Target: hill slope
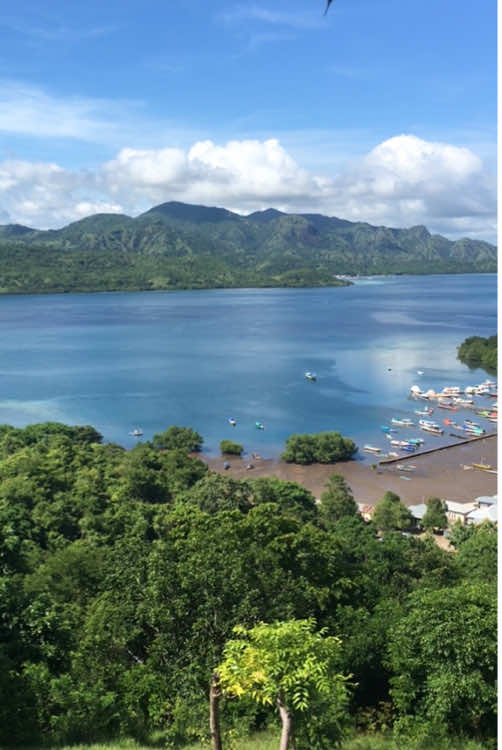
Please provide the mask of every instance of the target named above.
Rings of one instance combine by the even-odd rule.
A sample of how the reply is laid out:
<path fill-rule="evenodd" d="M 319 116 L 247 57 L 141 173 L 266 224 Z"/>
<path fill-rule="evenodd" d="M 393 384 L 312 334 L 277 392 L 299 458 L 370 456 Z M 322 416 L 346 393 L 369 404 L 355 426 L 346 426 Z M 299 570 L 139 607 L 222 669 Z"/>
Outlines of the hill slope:
<path fill-rule="evenodd" d="M 262 286 L 314 286 L 339 284 L 335 274 L 495 272 L 496 268 L 496 248 L 488 243 L 467 239 L 451 241 L 439 235 L 432 235 L 422 226 L 400 229 L 380 227 L 313 214 L 286 214 L 271 208 L 244 217 L 225 209 L 168 202 L 155 207 L 135 218 L 116 214 L 97 214 L 73 223 L 59 230 L 39 231 L 18 225 L 0 226 L 0 292 L 45 292 L 135 289 L 163 289 Z"/>

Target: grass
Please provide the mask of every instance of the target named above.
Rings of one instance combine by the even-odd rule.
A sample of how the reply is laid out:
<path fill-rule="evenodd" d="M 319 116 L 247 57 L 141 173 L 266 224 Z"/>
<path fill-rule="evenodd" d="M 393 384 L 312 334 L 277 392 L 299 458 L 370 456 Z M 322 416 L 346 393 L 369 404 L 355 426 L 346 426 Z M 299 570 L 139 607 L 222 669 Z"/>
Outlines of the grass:
<path fill-rule="evenodd" d="M 397 743 L 389 736 L 375 734 L 365 735 L 361 734 L 345 741 L 341 747 L 335 750 L 415 750 L 412 746 L 402 742 Z M 279 737 L 277 731 L 271 730 L 257 733 L 250 737 L 237 739 L 232 742 L 224 743 L 224 750 L 277 750 L 279 743 Z M 152 746 L 147 746 L 129 739 L 123 739 L 106 743 L 87 745 L 79 745 L 60 747 L 46 748 L 43 750 L 152 750 Z M 452 741 L 434 750 L 487 750 L 487 746 L 475 741 L 470 740 L 461 742 Z M 185 747 L 181 750 L 210 750 L 209 743 L 205 744 L 197 743 Z"/>

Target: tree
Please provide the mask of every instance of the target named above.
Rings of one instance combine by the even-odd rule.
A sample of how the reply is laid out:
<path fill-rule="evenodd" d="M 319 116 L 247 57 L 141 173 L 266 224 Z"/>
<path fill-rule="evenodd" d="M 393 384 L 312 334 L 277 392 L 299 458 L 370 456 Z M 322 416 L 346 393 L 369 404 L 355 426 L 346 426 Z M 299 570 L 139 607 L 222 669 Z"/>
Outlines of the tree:
<path fill-rule="evenodd" d="M 344 516 L 355 516 L 358 512 L 358 508 L 349 486 L 341 475 L 332 474 L 325 485 L 326 489 L 321 495 L 319 509 L 319 515 L 322 521 L 326 524 L 330 524 L 334 523 Z"/>
<path fill-rule="evenodd" d="M 442 737 L 467 736 L 482 738 L 494 738 L 496 734 L 497 607 L 495 585 L 470 582 L 433 591 L 420 590 L 409 596 L 407 614 L 391 630 L 389 637 L 389 658 L 394 675 L 391 680 L 391 693 L 395 707 L 400 715 L 396 728 L 398 733 L 410 734 L 427 746 L 437 747 Z"/>
<path fill-rule="evenodd" d="M 493 523 L 486 521 L 474 527 L 473 525 L 471 534 L 462 543 L 457 546 L 456 562 L 466 580 L 475 580 L 489 582 L 496 582 L 497 578 L 497 528 Z"/>
<path fill-rule="evenodd" d="M 287 750 L 293 739 L 296 724 L 302 715 L 307 715 L 310 721 L 323 698 L 329 697 L 331 706 L 337 714 L 338 734 L 329 738 L 332 745 L 339 741 L 342 734 L 342 724 L 348 700 L 347 678 L 338 673 L 336 663 L 341 641 L 335 637 L 326 637 L 324 629 L 315 633 L 315 620 L 310 619 L 258 624 L 250 629 L 240 626 L 234 628 L 237 638 L 228 641 L 224 647 L 223 660 L 217 670 L 224 695 L 238 697 L 249 697 L 259 704 L 277 707 L 282 725 L 279 750 Z"/>
<path fill-rule="evenodd" d="M 310 464 L 314 462 L 325 463 L 332 463 L 336 461 L 350 459 L 358 448 L 351 439 L 343 437 L 339 432 L 331 431 L 314 434 L 293 434 L 286 440 L 286 450 L 280 455 L 283 460 L 300 464 Z"/>
<path fill-rule="evenodd" d="M 315 499 L 311 492 L 304 487 L 295 482 L 280 480 L 275 477 L 264 477 L 252 481 L 253 504 L 257 505 L 265 503 L 275 503 L 280 506 L 281 513 L 295 517 L 302 521 L 315 521 L 317 514 Z"/>
<path fill-rule="evenodd" d="M 203 439 L 201 435 L 191 428 L 176 426 L 172 426 L 163 432 L 153 436 L 153 447 L 158 450 L 169 450 L 174 449 L 185 450 L 188 452 L 200 452 L 203 443 Z"/>
<path fill-rule="evenodd" d="M 448 527 L 448 522 L 446 513 L 447 509 L 446 502 L 437 497 L 430 497 L 427 501 L 427 510 L 421 522 L 422 527 L 427 530 L 433 531 L 435 529 L 444 529 Z"/>
<path fill-rule="evenodd" d="M 376 505 L 373 517 L 373 521 L 378 528 L 382 531 L 402 530 L 410 527 L 412 523 L 412 516 L 410 512 L 400 500 L 399 496 L 388 490 L 382 499 Z"/>

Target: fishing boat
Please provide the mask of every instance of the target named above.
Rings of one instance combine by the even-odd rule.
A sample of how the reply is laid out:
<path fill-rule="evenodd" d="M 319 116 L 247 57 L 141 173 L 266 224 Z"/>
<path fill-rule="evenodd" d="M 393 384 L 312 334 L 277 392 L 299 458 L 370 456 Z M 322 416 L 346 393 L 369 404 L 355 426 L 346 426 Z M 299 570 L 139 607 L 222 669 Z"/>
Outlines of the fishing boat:
<path fill-rule="evenodd" d="M 375 446 L 369 445 L 364 445 L 363 450 L 364 450 L 371 453 L 380 453 L 381 451 L 381 449 Z"/>
<path fill-rule="evenodd" d="M 438 408 L 446 409 L 456 411 L 457 407 L 455 406 L 450 402 L 443 401 L 439 400 L 437 404 Z"/>
<path fill-rule="evenodd" d="M 139 428 L 135 428 L 134 430 L 129 433 L 132 436 L 138 438 L 144 435 L 143 431 Z"/>
<path fill-rule="evenodd" d="M 455 397 L 452 399 L 454 403 L 460 406 L 473 406 L 474 404 L 474 400 L 469 398 Z"/>
<path fill-rule="evenodd" d="M 474 463 L 473 462 L 472 467 L 475 468 L 482 470 L 488 471 L 492 469 L 492 466 L 488 464 L 478 463 Z"/>
<path fill-rule="evenodd" d="M 308 371 L 306 372 L 305 373 L 305 378 L 308 380 L 312 381 L 316 381 L 317 377 L 315 373 Z"/>
<path fill-rule="evenodd" d="M 397 464 L 397 469 L 401 471 L 405 471 L 408 472 L 412 471 L 416 469 L 416 466 L 413 465 Z"/>
<path fill-rule="evenodd" d="M 417 370 L 417 374 L 421 376 L 424 375 L 424 371 L 420 370 Z"/>
<path fill-rule="evenodd" d="M 438 424 L 427 420 L 420 420 L 419 425 L 422 430 L 427 431 L 434 434 L 442 435 L 444 431 Z"/>
<path fill-rule="evenodd" d="M 233 417 L 229 417 L 228 420 L 229 424 L 235 427 L 237 423 L 235 419 Z"/>
<path fill-rule="evenodd" d="M 389 451 L 387 455 L 388 455 L 389 458 L 399 458 L 399 454 L 397 452 L 393 452 Z"/>
<path fill-rule="evenodd" d="M 401 447 L 401 450 L 409 452 L 411 452 L 415 451 L 417 446 L 408 444 Z"/>
<path fill-rule="evenodd" d="M 416 445 L 417 447 L 423 444 L 424 442 L 425 441 L 421 438 L 412 438 L 407 441 L 412 445 Z"/>
<path fill-rule="evenodd" d="M 265 429 L 263 424 L 261 422 L 257 421 L 255 423 L 255 427 L 260 430 L 264 430 Z"/>
<path fill-rule="evenodd" d="M 413 421 L 408 418 L 397 418 L 393 417 L 391 420 L 391 423 L 398 426 L 413 426 Z"/>
<path fill-rule="evenodd" d="M 434 412 L 434 408 L 425 408 L 427 409 L 420 410 L 416 410 L 413 412 L 417 415 L 422 416 L 429 416 Z"/>

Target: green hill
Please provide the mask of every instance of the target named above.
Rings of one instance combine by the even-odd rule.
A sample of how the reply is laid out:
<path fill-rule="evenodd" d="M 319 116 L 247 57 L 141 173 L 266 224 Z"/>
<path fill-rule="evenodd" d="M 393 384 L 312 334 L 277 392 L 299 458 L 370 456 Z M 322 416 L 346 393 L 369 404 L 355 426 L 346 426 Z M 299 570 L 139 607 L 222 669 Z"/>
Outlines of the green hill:
<path fill-rule="evenodd" d="M 431 234 L 422 226 L 400 229 L 374 226 L 316 214 L 288 214 L 272 209 L 256 212 L 244 217 L 226 209 L 169 202 L 155 207 L 135 218 L 117 214 L 98 214 L 70 224 L 59 230 L 40 231 L 19 225 L 0 226 L 0 292 L 9 293 L 155 289 L 285 286 L 329 286 L 342 284 L 337 275 L 407 273 L 412 274 L 494 272 L 496 268 L 496 248 L 488 243 L 465 238 L 455 241 Z"/>

